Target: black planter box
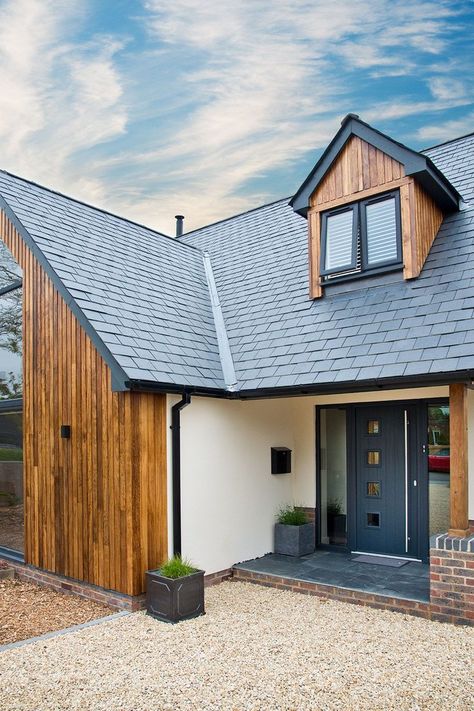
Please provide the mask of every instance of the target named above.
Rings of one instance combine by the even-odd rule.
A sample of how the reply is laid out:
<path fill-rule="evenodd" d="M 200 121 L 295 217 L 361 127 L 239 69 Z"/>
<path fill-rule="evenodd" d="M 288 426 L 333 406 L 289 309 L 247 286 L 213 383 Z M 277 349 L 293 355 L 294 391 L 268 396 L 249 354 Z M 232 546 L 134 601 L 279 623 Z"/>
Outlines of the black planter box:
<path fill-rule="evenodd" d="M 328 514 L 327 519 L 327 531 L 330 544 L 342 544 L 346 542 L 346 514 Z"/>
<path fill-rule="evenodd" d="M 148 614 L 159 620 L 174 623 L 205 614 L 204 603 L 204 571 L 199 571 L 183 577 L 174 579 L 163 576 L 158 570 L 146 572 L 146 606 Z"/>
<path fill-rule="evenodd" d="M 276 523 L 274 531 L 275 535 L 274 546 L 275 553 L 299 557 L 313 553 L 315 549 L 315 527 L 313 523 L 308 523 L 301 525 L 292 525 Z"/>

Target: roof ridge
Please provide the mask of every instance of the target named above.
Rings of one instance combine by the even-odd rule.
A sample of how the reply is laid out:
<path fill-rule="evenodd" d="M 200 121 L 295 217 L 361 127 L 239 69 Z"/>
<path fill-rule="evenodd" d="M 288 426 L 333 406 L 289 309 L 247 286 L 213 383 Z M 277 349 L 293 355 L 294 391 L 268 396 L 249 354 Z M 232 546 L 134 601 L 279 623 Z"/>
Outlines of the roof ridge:
<path fill-rule="evenodd" d="M 454 143 L 465 138 L 467 138 L 470 136 L 474 136 L 474 131 L 471 132 L 466 134 L 462 135 L 452 139 L 424 148 L 420 150 L 420 153 L 424 153 L 427 151 L 432 150 L 439 147 L 450 144 L 450 143 Z"/>
<path fill-rule="evenodd" d="M 195 233 L 209 228 L 214 226 L 237 218 L 251 213 L 262 209 L 286 200 L 290 200 L 292 196 L 280 198 L 248 210 L 230 216 L 216 221 L 190 231 L 183 234 L 178 240 L 179 242 L 183 237 L 187 237 Z"/>
<path fill-rule="evenodd" d="M 97 212 L 99 212 L 140 228 L 176 243 L 180 243 L 202 253 L 201 249 L 189 244 L 182 242 L 178 239 L 147 226 L 143 224 L 122 216 L 100 207 L 91 204 L 79 199 L 43 185 L 0 168 L 0 174 L 4 174 L 15 179 L 41 189 L 70 201 L 84 206 Z"/>

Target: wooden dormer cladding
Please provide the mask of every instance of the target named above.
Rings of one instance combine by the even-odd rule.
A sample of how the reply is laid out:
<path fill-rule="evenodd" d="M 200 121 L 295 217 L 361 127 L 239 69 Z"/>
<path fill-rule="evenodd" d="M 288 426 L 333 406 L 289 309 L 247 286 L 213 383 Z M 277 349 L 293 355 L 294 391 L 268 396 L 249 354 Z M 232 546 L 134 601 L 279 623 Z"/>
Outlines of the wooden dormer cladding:
<path fill-rule="evenodd" d="M 443 213 L 431 196 L 411 176 L 407 176 L 403 164 L 358 136 L 351 135 L 326 173 L 309 198 L 309 207 L 307 212 L 309 237 L 310 298 L 320 298 L 323 293 L 320 272 L 321 248 L 321 213 L 357 201 L 373 197 L 379 194 L 399 189 L 400 201 L 403 264 L 403 274 L 405 279 L 416 278 L 420 272 L 443 219 Z"/>

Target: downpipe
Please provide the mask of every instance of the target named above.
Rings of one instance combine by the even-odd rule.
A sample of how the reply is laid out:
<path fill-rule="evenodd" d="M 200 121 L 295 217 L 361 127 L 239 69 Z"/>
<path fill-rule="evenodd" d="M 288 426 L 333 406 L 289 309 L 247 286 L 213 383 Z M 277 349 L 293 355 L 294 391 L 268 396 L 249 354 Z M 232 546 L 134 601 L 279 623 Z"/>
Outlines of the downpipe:
<path fill-rule="evenodd" d="M 181 423 L 181 411 L 191 403 L 191 393 L 185 392 L 182 398 L 179 402 L 172 406 L 171 412 L 172 450 L 172 501 L 173 523 L 173 555 L 181 555 L 182 551 L 181 530 L 181 439 L 180 435 Z"/>

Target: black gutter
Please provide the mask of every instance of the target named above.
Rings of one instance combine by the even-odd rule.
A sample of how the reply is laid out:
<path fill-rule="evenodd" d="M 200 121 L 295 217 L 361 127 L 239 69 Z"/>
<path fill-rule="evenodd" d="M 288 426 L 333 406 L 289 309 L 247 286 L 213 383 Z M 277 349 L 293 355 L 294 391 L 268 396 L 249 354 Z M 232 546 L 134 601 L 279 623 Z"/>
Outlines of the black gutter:
<path fill-rule="evenodd" d="M 433 374 L 423 374 L 390 378 L 369 379 L 361 381 L 355 381 L 333 382 L 317 384 L 304 384 L 296 386 L 285 386 L 231 391 L 217 388 L 195 387 L 190 386 L 187 391 L 188 395 L 212 397 L 223 399 L 255 399 L 285 397 L 305 395 L 320 395 L 339 394 L 389 389 L 398 389 L 410 387 L 416 387 L 439 386 L 462 382 L 469 385 L 474 384 L 474 369 L 455 372 L 444 372 Z M 126 387 L 133 391 L 151 392 L 167 394 L 183 394 L 183 386 L 140 380 L 126 381 Z"/>
<path fill-rule="evenodd" d="M 448 385 L 452 383 L 463 383 L 470 385 L 474 383 L 474 371 L 460 371 L 456 373 L 441 373 L 433 375 L 426 374 L 409 376 L 402 378 L 375 379 L 360 381 L 349 381 L 338 383 L 326 383 L 318 385 L 287 386 L 278 388 L 265 388 L 249 390 L 241 390 L 231 394 L 239 399 L 254 399 L 284 397 L 303 395 L 326 395 L 388 390 L 409 388 Z"/>
<path fill-rule="evenodd" d="M 172 406 L 171 412 L 172 450 L 172 500 L 173 522 L 173 555 L 181 555 L 181 455 L 180 422 L 180 411 L 190 404 L 191 400 L 191 393 L 185 392 L 182 398 L 179 402 Z"/>

